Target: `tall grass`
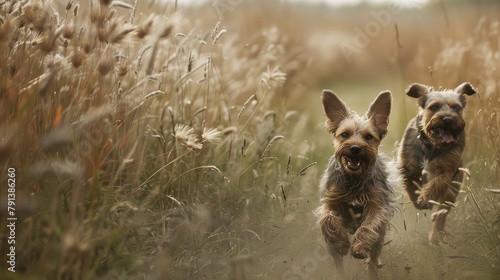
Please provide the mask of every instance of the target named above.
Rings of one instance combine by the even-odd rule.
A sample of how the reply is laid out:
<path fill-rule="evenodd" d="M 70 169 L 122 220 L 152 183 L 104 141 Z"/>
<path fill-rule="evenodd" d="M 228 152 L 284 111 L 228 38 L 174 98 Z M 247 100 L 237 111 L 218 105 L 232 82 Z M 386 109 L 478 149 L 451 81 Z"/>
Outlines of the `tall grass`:
<path fill-rule="evenodd" d="M 246 276 L 275 279 L 312 253 L 307 243 L 318 233 L 310 210 L 317 206 L 316 188 L 318 173 L 331 153 L 330 140 L 323 129 L 318 95 L 322 87 L 353 89 L 357 83 L 369 83 L 359 94 L 345 100 L 361 104 L 366 90 L 373 94 L 390 87 L 398 100 L 406 83 L 417 82 L 453 87 L 466 79 L 478 87 L 480 95 L 470 98 L 466 116 L 468 139 L 465 165 L 472 175 L 464 185 L 459 206 L 450 214 L 449 231 L 455 233 L 444 249 L 447 271 L 429 265 L 428 255 L 435 251 L 419 243 L 428 222 L 421 212 L 419 222 L 406 229 L 402 224 L 415 220 L 415 212 L 404 209 L 394 223 L 393 243 L 387 245 L 388 264 L 381 273 L 415 277 L 490 277 L 498 274 L 498 175 L 498 86 L 495 69 L 499 66 L 497 25 L 488 12 L 482 20 L 462 8 L 448 12 L 453 31 L 447 32 L 438 12 L 424 26 L 440 26 L 429 33 L 418 33 L 413 21 L 422 14 L 415 10 L 393 18 L 398 24 L 402 48 L 398 57 L 394 56 L 396 45 L 393 27 L 384 29 L 350 65 L 335 46 L 352 35 L 352 27 L 365 24 L 368 18 L 352 16 L 374 8 L 364 6 L 342 11 L 324 11 L 270 1 L 244 2 L 220 15 L 207 5 L 183 9 L 181 0 L 162 3 L 109 1 L 53 3 L 38 1 L 6 1 L 0 4 L 0 140 L 1 182 L 6 181 L 9 166 L 17 169 L 17 274 L 0 273 L 8 279 L 110 279 L 242 279 Z M 389 150 L 404 128 L 393 125 L 384 149 Z M 396 108 L 391 118 L 407 118 L 413 105 L 409 100 L 404 108 Z M 325 261 L 318 269 L 319 278 L 329 274 L 332 265 Z M 7 246 L 2 238 L 2 261 L 6 260 Z M 1 187 L 2 206 L 8 192 Z M 439 40 L 422 40 L 439 36 Z M 0 226 L 6 228 L 3 217 Z"/>
<path fill-rule="evenodd" d="M 82 279 L 136 277 L 142 274 L 163 277 L 184 277 L 202 274 L 208 265 L 226 271 L 230 261 L 247 252 L 245 234 L 258 237 L 260 233 L 248 220 L 258 220 L 261 204 L 277 212 L 283 211 L 286 186 L 285 169 L 297 164 L 300 169 L 310 163 L 286 151 L 295 144 L 286 139 L 291 134 L 283 128 L 298 118 L 284 108 L 275 109 L 282 96 L 287 77 L 287 56 L 275 50 L 285 51 L 280 32 L 271 28 L 258 33 L 249 44 L 234 30 L 227 30 L 223 23 L 212 20 L 211 26 L 197 27 L 171 4 L 155 5 L 164 14 L 156 14 L 139 0 L 133 5 L 118 1 L 69 2 L 60 10 L 45 1 L 13 2 L 2 3 L 1 46 L 2 144 L 4 167 L 17 167 L 19 180 L 17 192 L 18 212 L 21 223 L 17 230 L 18 278 Z M 215 262 L 207 257 L 213 254 L 222 256 Z"/>

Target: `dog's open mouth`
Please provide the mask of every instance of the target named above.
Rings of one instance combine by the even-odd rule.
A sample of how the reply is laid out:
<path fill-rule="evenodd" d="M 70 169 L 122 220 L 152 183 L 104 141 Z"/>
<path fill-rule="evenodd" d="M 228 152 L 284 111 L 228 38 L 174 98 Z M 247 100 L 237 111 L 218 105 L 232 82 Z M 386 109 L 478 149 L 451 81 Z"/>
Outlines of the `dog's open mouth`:
<path fill-rule="evenodd" d="M 448 144 L 449 143 L 455 142 L 457 140 L 455 134 L 453 130 L 438 128 L 437 127 L 434 131 L 434 138 L 437 139 L 441 139 L 443 142 Z"/>
<path fill-rule="evenodd" d="M 345 164 L 348 168 L 349 169 L 353 171 L 358 171 L 361 166 L 361 162 L 359 157 L 353 156 L 343 156 L 343 159 L 346 164 Z"/>

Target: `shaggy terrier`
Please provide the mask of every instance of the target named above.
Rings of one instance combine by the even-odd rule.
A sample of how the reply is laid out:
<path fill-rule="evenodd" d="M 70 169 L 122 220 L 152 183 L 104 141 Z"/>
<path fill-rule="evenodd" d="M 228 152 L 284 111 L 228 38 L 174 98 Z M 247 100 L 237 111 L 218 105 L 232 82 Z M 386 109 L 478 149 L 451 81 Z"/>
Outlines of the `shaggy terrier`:
<path fill-rule="evenodd" d="M 378 153 L 378 148 L 387 131 L 389 116 L 391 108 L 391 93 L 387 91 L 381 92 L 371 104 L 364 115 L 360 116 L 350 109 L 332 92 L 325 89 L 322 94 L 322 99 L 326 120 L 325 124 L 327 131 L 333 135 L 333 143 L 335 152 L 322 176 L 320 183 L 321 205 L 316 211 L 321 229 L 325 239 L 329 253 L 333 257 L 336 268 L 337 279 L 344 279 L 343 258 L 349 251 L 354 258 L 367 260 L 370 279 L 378 279 L 379 256 L 384 242 L 385 234 L 389 227 L 389 221 L 394 212 L 391 204 L 394 187 L 390 179 L 393 174 L 390 167 L 390 161 Z M 353 235 L 352 243 L 349 237 L 351 233 Z"/>
<path fill-rule="evenodd" d="M 411 201 L 417 209 L 431 209 L 433 205 L 437 205 L 437 211 L 432 214 L 433 226 L 428 237 L 429 241 L 435 243 L 443 240 L 444 230 L 447 215 L 455 203 L 463 178 L 462 155 L 465 145 L 465 134 L 464 130 L 465 124 L 462 113 L 466 105 L 466 97 L 475 94 L 476 90 L 468 83 L 463 83 L 453 90 L 434 91 L 431 87 L 419 84 L 411 84 L 406 93 L 409 97 L 418 98 L 419 112 L 408 124 L 398 151 L 398 167 L 401 173 L 404 185 Z"/>

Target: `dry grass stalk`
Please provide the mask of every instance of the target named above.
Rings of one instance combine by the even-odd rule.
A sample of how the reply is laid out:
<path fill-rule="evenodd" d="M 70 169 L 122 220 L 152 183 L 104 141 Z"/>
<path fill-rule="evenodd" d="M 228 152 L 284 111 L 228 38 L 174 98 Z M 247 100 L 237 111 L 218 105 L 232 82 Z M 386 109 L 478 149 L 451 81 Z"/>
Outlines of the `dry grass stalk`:
<path fill-rule="evenodd" d="M 287 223 L 295 214 L 293 207 L 287 208 L 288 220 L 282 219 L 282 200 L 301 211 L 314 203 L 302 203 L 314 176 L 302 176 L 316 173 L 309 158 L 323 159 L 330 145 L 315 137 L 315 99 L 305 93 L 321 84 L 337 82 L 345 77 L 363 77 L 363 83 L 380 79 L 382 73 L 393 73 L 394 34 L 379 33 L 361 53 L 357 62 L 347 65 L 336 52 L 340 34 L 352 32 L 342 27 L 360 25 L 359 17 L 319 17 L 312 21 L 304 20 L 309 14 L 305 9 L 298 14 L 292 7 L 284 16 L 276 11 L 278 1 L 266 1 L 258 12 L 246 4 L 226 15 L 224 22 L 230 33 L 218 23 L 214 26 L 209 7 L 178 9 L 172 16 L 163 4 L 104 0 L 84 5 L 70 1 L 59 7 L 47 1 L 7 1 L 0 5 L 0 112 L 1 122 L 0 161 L 19 169 L 18 201 L 38 210 L 24 215 L 23 230 L 17 231 L 19 257 L 26 269 L 18 273 L 20 278 L 44 278 L 89 279 L 115 277 L 133 278 L 142 277 L 186 279 L 225 270 L 223 265 L 209 261 L 213 256 L 229 260 L 268 251 L 261 244 L 269 224 Z M 475 147 L 468 153 L 469 184 L 475 192 L 467 202 L 452 205 L 458 214 L 463 208 L 463 226 L 471 233 L 476 228 L 472 246 L 457 245 L 459 249 L 475 247 L 466 251 L 487 266 L 498 260 L 498 241 L 491 217 L 497 207 L 490 199 L 497 191 L 499 143 L 498 78 L 495 71 L 484 70 L 498 68 L 498 37 L 493 18 L 487 13 L 477 32 L 473 30 L 478 18 L 465 15 L 455 23 L 458 33 L 448 36 L 426 27 L 441 22 L 431 17 L 417 30 L 405 16 L 398 19 L 401 62 L 402 79 L 425 79 L 430 65 L 435 83 L 449 85 L 465 78 L 480 85 L 481 99 L 470 101 L 476 113 L 467 127 Z M 296 164 L 292 157 L 300 159 L 299 172 L 289 179 Z M 398 274 L 396 263 L 389 266 L 396 275 L 403 279 L 408 274 Z M 443 277 L 425 271 L 420 278 Z M 165 267 L 169 264 L 164 275 L 151 275 Z M 315 35 L 321 39 L 321 45 L 309 39 Z M 309 114 L 309 121 L 293 123 Z M 270 223 L 261 217 L 278 217 Z M 217 274 L 212 278 L 223 278 L 228 275 Z M 262 273 L 275 276 L 270 269 Z M 257 257 L 253 266 L 260 267 Z M 423 263 L 416 258 L 415 266 Z"/>

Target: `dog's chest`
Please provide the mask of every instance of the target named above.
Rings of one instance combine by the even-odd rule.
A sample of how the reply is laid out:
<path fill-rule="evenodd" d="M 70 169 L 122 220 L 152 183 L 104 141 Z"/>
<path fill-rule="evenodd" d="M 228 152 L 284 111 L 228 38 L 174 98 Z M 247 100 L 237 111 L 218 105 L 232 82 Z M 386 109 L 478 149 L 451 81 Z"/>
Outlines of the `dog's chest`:
<path fill-rule="evenodd" d="M 356 205 L 346 204 L 343 210 L 342 216 L 344 225 L 349 231 L 352 234 L 358 229 L 361 224 L 363 219 L 363 215 L 364 207 L 361 205 Z"/>

